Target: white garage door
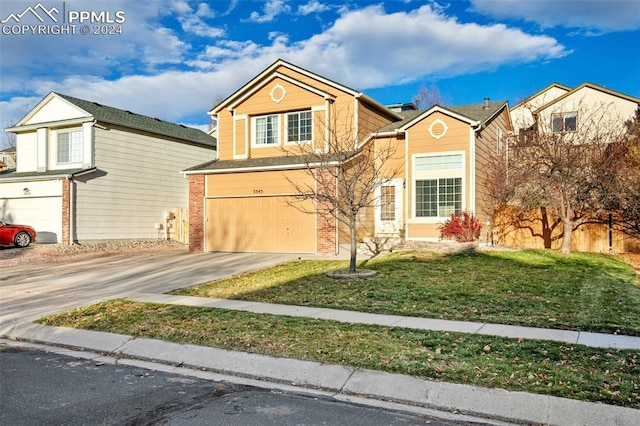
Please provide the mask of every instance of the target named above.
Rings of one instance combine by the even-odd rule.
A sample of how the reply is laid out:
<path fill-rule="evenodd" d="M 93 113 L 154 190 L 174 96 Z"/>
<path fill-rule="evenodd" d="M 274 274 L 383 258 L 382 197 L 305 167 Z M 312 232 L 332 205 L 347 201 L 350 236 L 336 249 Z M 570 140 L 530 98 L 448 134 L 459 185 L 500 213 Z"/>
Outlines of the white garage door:
<path fill-rule="evenodd" d="M 38 197 L 14 199 L 0 199 L 0 220 L 12 223 L 34 226 L 38 234 L 37 243 L 60 243 L 62 238 L 62 197 L 56 196 L 39 198 Z"/>

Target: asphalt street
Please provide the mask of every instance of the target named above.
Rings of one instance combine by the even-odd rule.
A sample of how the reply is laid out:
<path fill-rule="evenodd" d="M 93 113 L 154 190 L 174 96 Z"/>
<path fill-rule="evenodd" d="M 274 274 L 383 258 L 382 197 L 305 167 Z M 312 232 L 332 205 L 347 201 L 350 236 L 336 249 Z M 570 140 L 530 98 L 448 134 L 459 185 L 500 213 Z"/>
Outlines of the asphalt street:
<path fill-rule="evenodd" d="M 171 425 L 175 426 L 220 425 L 246 426 L 253 425 L 350 425 L 354 426 L 389 425 L 420 425 L 451 426 L 464 424 L 459 422 L 443 421 L 430 417 L 341 402 L 329 397 L 317 397 L 225 382 L 219 382 L 87 359 L 81 359 L 48 352 L 10 347 L 0 347 L 0 424 L 7 425 Z"/>

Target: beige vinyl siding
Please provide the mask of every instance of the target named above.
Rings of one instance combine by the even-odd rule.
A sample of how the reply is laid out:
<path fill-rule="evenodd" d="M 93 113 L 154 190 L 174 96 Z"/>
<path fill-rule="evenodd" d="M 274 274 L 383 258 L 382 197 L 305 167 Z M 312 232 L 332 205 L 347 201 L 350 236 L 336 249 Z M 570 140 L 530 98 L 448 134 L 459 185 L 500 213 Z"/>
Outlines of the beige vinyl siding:
<path fill-rule="evenodd" d="M 16 159 L 16 170 L 19 172 L 33 172 L 37 171 L 38 165 L 38 136 L 36 131 L 20 133 L 16 134 L 16 152 L 20 152 L 20 155 Z"/>
<path fill-rule="evenodd" d="M 409 143 L 407 162 L 407 179 L 406 188 L 408 201 L 405 206 L 407 218 L 406 235 L 408 239 L 434 239 L 439 237 L 438 227 L 439 223 L 432 222 L 444 222 L 445 218 L 421 219 L 415 217 L 415 186 L 413 170 L 414 169 L 413 160 L 415 155 L 426 154 L 437 154 L 462 153 L 464 164 L 462 174 L 462 210 L 468 210 L 471 201 L 470 178 L 471 174 L 470 163 L 470 141 L 473 135 L 469 124 L 438 112 L 427 117 L 408 129 L 406 137 Z M 447 128 L 446 133 L 439 139 L 434 138 L 429 131 L 429 127 L 437 120 L 444 122 Z M 441 124 L 436 124 L 438 132 L 434 131 L 436 135 L 440 135 Z"/>
<path fill-rule="evenodd" d="M 367 135 L 379 129 L 392 122 L 391 118 L 384 116 L 382 116 L 380 112 L 372 109 L 369 105 L 359 101 L 358 104 L 358 121 L 359 131 L 361 135 Z"/>
<path fill-rule="evenodd" d="M 492 186 L 490 172 L 498 154 L 498 140 L 499 134 L 502 138 L 502 149 L 504 152 L 507 148 L 507 143 L 506 138 L 510 131 L 508 112 L 505 107 L 505 110 L 487 125 L 476 138 L 476 182 L 475 186 L 476 198 L 476 208 L 474 213 L 478 218 L 483 227 L 482 239 L 486 236 L 487 226 L 487 222 L 491 220 L 493 204 L 491 196 Z"/>
<path fill-rule="evenodd" d="M 207 148 L 156 138 L 148 134 L 135 133 L 114 127 L 107 130 L 95 127 L 95 164 L 98 169 L 96 173 L 76 180 L 76 240 L 85 240 L 157 238 L 159 234 L 154 225 L 163 222 L 163 212 L 176 208 L 188 208 L 188 188 L 187 181 L 179 172 L 181 170 L 214 158 L 215 154 L 212 148 Z"/>
<path fill-rule="evenodd" d="M 23 124 L 27 125 L 37 123 L 45 123 L 90 116 L 90 115 L 76 106 L 63 99 L 56 97 L 54 97 L 32 116 L 27 119 Z"/>

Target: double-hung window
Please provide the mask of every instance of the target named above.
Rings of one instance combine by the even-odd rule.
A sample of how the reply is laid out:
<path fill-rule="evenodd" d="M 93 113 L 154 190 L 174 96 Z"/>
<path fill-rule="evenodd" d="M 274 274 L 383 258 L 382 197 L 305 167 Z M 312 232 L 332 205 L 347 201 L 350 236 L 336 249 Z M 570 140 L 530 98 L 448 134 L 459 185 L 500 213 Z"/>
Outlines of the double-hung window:
<path fill-rule="evenodd" d="M 452 214 L 461 212 L 463 196 L 462 179 L 464 160 L 463 153 L 450 153 L 452 154 L 420 155 L 414 157 L 415 209 L 415 218 L 447 218 Z"/>
<path fill-rule="evenodd" d="M 60 131 L 57 132 L 57 164 L 78 163 L 83 162 L 83 132 L 80 128 L 76 130 Z"/>
<path fill-rule="evenodd" d="M 254 145 L 260 146 L 273 145 L 278 144 L 279 132 L 279 118 L 277 114 L 255 117 L 253 119 L 254 138 L 253 139 Z"/>
<path fill-rule="evenodd" d="M 287 131 L 287 137 L 286 142 L 289 143 L 310 142 L 312 139 L 312 113 L 309 109 L 308 111 L 302 111 L 289 113 L 286 115 Z"/>
<path fill-rule="evenodd" d="M 552 125 L 552 129 L 553 133 L 575 132 L 577 127 L 577 116 L 576 112 L 571 112 L 567 113 L 555 113 L 551 115 Z"/>

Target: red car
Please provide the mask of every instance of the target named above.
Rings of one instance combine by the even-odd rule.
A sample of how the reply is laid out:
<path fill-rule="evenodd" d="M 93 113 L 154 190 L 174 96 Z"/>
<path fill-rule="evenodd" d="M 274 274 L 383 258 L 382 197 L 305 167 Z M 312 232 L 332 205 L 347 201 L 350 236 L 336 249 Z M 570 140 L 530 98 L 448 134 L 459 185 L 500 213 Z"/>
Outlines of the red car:
<path fill-rule="evenodd" d="M 7 246 L 26 247 L 36 240 L 37 234 L 34 228 L 30 226 L 5 223 L 0 221 L 0 246 Z"/>

